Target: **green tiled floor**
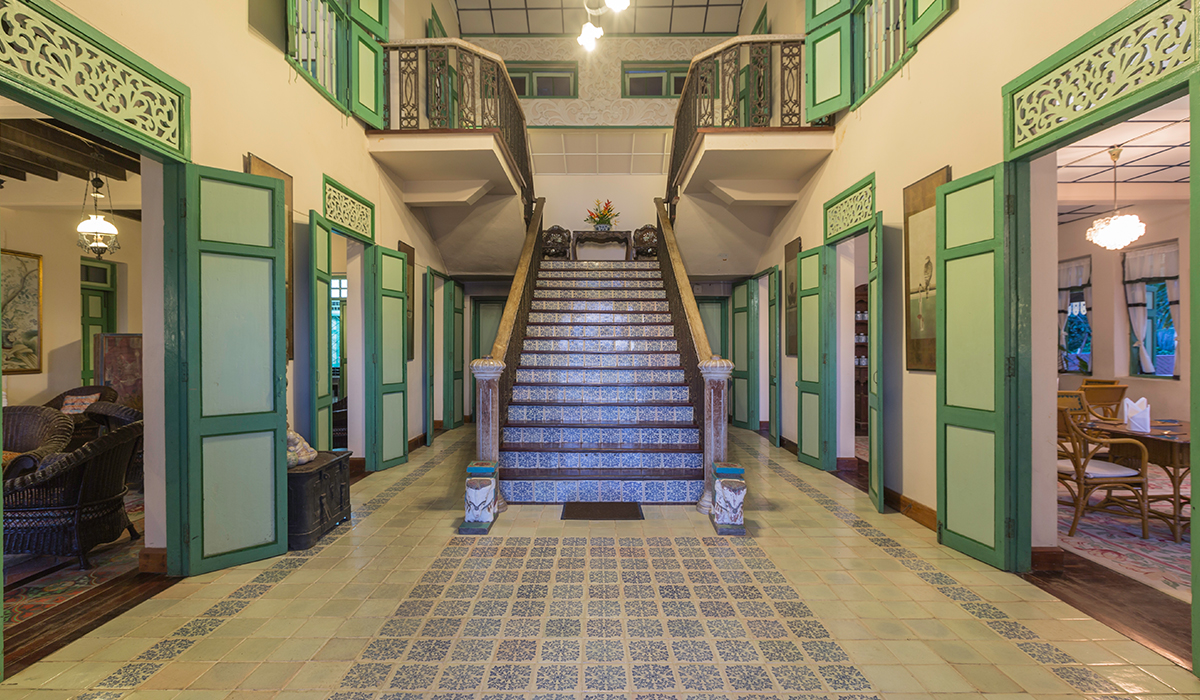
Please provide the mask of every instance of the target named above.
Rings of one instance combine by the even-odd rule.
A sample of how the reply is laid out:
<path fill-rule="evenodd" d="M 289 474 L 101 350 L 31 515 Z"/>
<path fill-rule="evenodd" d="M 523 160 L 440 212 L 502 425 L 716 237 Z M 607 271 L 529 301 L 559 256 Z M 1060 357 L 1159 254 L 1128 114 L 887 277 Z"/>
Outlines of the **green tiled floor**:
<path fill-rule="evenodd" d="M 0 685 L 0 699 L 187 700 L 235 698 L 338 700 L 764 700 L 1045 696 L 1174 696 L 1200 692 L 1193 675 L 1018 579 L 938 546 L 932 533 L 898 514 L 878 515 L 860 492 L 828 475 L 813 472 L 751 432 L 732 430 L 731 457 L 748 468 L 747 538 L 716 538 L 706 518 L 688 507 L 645 506 L 646 521 L 602 522 L 560 521 L 557 506 L 511 506 L 486 538 L 454 535 L 461 513 L 463 466 L 473 454 L 473 425 L 441 436 L 433 449 L 416 452 L 411 463 L 360 482 L 353 490 L 355 517 L 312 550 L 187 580 Z"/>

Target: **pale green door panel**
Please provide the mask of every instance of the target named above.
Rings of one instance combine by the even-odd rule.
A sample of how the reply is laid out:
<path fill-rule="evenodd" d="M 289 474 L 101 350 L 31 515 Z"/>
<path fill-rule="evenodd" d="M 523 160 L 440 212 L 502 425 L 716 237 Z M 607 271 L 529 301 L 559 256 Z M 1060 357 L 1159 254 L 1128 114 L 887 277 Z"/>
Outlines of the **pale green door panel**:
<path fill-rule="evenodd" d="M 906 39 L 908 47 L 914 47 L 927 34 L 952 12 L 952 0 L 909 0 L 906 10 Z"/>
<path fill-rule="evenodd" d="M 427 266 L 427 270 L 424 276 L 425 285 L 424 300 L 424 317 L 423 376 L 424 380 L 423 407 L 425 430 L 425 445 L 433 445 L 434 436 L 435 391 L 435 360 L 434 356 L 435 348 L 435 274 L 432 268 Z"/>
<path fill-rule="evenodd" d="M 805 30 L 810 33 L 822 26 L 849 13 L 855 4 L 854 0 L 804 0 L 805 12 Z"/>
<path fill-rule="evenodd" d="M 375 129 L 385 129 L 384 65 L 386 53 L 382 45 L 358 25 L 352 25 L 350 35 L 350 72 L 349 91 L 350 107 L 353 114 Z"/>
<path fill-rule="evenodd" d="M 884 512 L 885 494 L 885 462 L 882 448 L 884 443 L 883 368 L 882 356 L 883 310 L 882 295 L 883 271 L 882 214 L 876 214 L 876 222 L 867 235 L 869 261 L 868 262 L 868 436 L 869 464 L 868 495 L 879 512 Z"/>
<path fill-rule="evenodd" d="M 389 29 L 389 0 L 349 0 L 349 16 L 364 28 L 384 42 L 388 41 Z"/>
<path fill-rule="evenodd" d="M 735 285 L 732 291 L 732 353 L 730 359 L 735 365 L 731 376 L 729 401 L 732 408 L 732 424 L 737 427 L 755 431 L 759 431 L 758 368 L 758 325 L 757 302 L 758 283 L 756 279 L 750 279 Z"/>
<path fill-rule="evenodd" d="M 377 299 L 376 308 L 378 315 L 374 330 L 378 359 L 373 385 L 377 387 L 375 403 L 376 448 L 379 452 L 379 469 L 386 469 L 408 461 L 407 401 L 407 289 L 405 276 L 407 272 L 407 254 L 375 245 L 375 260 Z"/>
<path fill-rule="evenodd" d="M 852 16 L 846 15 L 809 33 L 805 42 L 805 120 L 810 123 L 849 107 L 852 101 Z"/>
<path fill-rule="evenodd" d="M 317 450 L 332 451 L 332 413 L 333 395 L 332 382 L 334 353 L 341 350 L 332 346 L 333 303 L 332 299 L 331 250 L 332 228 L 330 223 L 313 209 L 309 211 L 310 251 L 310 273 L 312 281 L 312 289 L 310 301 L 310 374 L 309 381 L 312 393 L 310 422 L 312 434 L 306 436 Z"/>
<path fill-rule="evenodd" d="M 769 422 L 768 437 L 776 447 L 780 446 L 781 436 L 780 424 L 781 414 L 780 367 L 782 361 L 780 329 L 781 289 L 782 276 L 776 267 L 768 273 L 768 362 Z"/>
<path fill-rule="evenodd" d="M 176 352 L 181 360 L 177 381 L 168 381 L 168 564 L 171 575 L 192 575 L 282 554 L 287 550 L 286 521 L 286 369 L 284 279 L 284 236 L 285 216 L 283 183 L 275 179 L 196 166 L 166 166 L 165 187 L 179 193 L 178 208 L 168 214 L 167 255 L 178 261 L 166 274 L 179 291 L 179 304 L 168 306 L 168 325 L 179 329 L 179 337 L 168 343 L 168 359 Z"/>
<path fill-rule="evenodd" d="M 444 287 L 444 312 L 443 319 L 444 327 L 443 360 L 443 429 L 448 430 L 462 426 L 464 419 L 464 395 L 465 307 L 465 288 L 461 283 L 448 279 Z"/>
<path fill-rule="evenodd" d="M 828 434 L 832 432 L 835 416 L 833 412 L 834 392 L 830 390 L 833 375 L 825 348 L 826 336 L 831 334 L 827 320 L 828 314 L 825 307 L 830 301 L 828 289 L 828 258 L 831 253 L 828 246 L 821 246 L 799 253 L 797 257 L 798 283 L 798 356 L 798 461 L 829 472 L 836 468 L 836 449 L 830 448 Z"/>
<path fill-rule="evenodd" d="M 1006 320 L 1009 316 L 1009 271 L 1006 265 L 1006 166 L 996 166 L 937 188 L 937 279 L 942 281 L 938 296 L 937 403 L 938 517 L 940 542 L 998 568 L 1012 569 L 1015 559 L 1015 475 L 1010 472 L 1007 364 Z"/>

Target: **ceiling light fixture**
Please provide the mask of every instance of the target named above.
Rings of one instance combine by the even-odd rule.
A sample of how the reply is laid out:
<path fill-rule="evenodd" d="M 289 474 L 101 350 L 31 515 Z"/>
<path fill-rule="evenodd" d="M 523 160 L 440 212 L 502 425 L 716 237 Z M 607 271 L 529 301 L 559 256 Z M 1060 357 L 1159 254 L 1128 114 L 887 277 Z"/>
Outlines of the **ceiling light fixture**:
<path fill-rule="evenodd" d="M 112 208 L 111 197 L 106 197 L 103 190 L 111 191 L 106 182 L 96 173 L 89 183 L 90 189 L 86 187 L 80 222 L 77 227 L 78 239 L 77 245 L 102 260 L 104 255 L 113 253 L 121 248 L 117 238 L 118 230 L 112 222 L 105 220 L 105 215 L 99 213 L 99 200 L 109 198 L 110 214 L 116 218 Z M 88 196 L 92 198 L 93 212 L 89 214 L 86 210 Z"/>
<path fill-rule="evenodd" d="M 1127 246 L 1145 234 L 1146 227 L 1137 215 L 1121 215 L 1117 203 L 1117 163 L 1123 149 L 1115 146 L 1108 151 L 1113 163 L 1113 206 L 1110 216 L 1095 220 L 1086 233 L 1086 240 L 1109 250 L 1118 250 Z"/>
<path fill-rule="evenodd" d="M 604 29 L 598 25 L 598 17 L 609 11 L 618 12 L 628 8 L 631 0 L 605 0 L 605 4 L 597 8 L 590 7 L 585 0 L 584 7 L 589 17 L 589 21 L 582 26 L 577 42 L 588 51 L 593 51 L 596 45 L 596 40 L 604 36 Z M 596 17 L 596 24 L 591 20 Z"/>

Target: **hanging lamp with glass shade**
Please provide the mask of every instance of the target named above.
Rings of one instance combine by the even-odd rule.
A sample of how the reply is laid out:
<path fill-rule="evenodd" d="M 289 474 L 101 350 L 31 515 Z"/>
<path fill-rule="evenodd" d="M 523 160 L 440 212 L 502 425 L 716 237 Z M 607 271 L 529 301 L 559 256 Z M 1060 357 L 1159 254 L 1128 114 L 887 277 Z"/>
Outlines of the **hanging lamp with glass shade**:
<path fill-rule="evenodd" d="M 1117 202 L 1117 165 L 1122 149 L 1115 146 L 1108 151 L 1113 163 L 1113 206 L 1110 216 L 1095 220 L 1086 233 L 1086 240 L 1109 250 L 1118 250 L 1127 246 L 1145 234 L 1146 226 L 1136 214 L 1121 214 Z"/>
<path fill-rule="evenodd" d="M 80 222 L 77 227 L 78 239 L 77 245 L 101 261 L 104 255 L 109 255 L 120 249 L 118 228 L 100 212 L 99 205 L 101 199 L 109 199 L 109 216 L 115 217 L 111 203 L 111 197 L 104 194 L 106 189 L 111 196 L 111 191 L 105 181 L 96 172 L 85 189 L 85 193 Z M 88 213 L 87 206 L 89 196 L 92 203 L 92 211 Z"/>

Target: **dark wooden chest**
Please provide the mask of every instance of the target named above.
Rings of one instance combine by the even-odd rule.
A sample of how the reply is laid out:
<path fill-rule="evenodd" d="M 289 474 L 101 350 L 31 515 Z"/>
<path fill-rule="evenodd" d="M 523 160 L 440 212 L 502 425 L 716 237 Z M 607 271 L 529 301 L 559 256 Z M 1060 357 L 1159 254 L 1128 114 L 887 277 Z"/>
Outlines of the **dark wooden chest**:
<path fill-rule="evenodd" d="M 339 524 L 349 519 L 351 514 L 349 487 L 349 459 L 352 453 L 348 451 L 336 452 L 320 452 L 314 461 L 288 469 L 288 545 L 290 550 L 302 550 L 310 548 L 323 536 Z"/>

